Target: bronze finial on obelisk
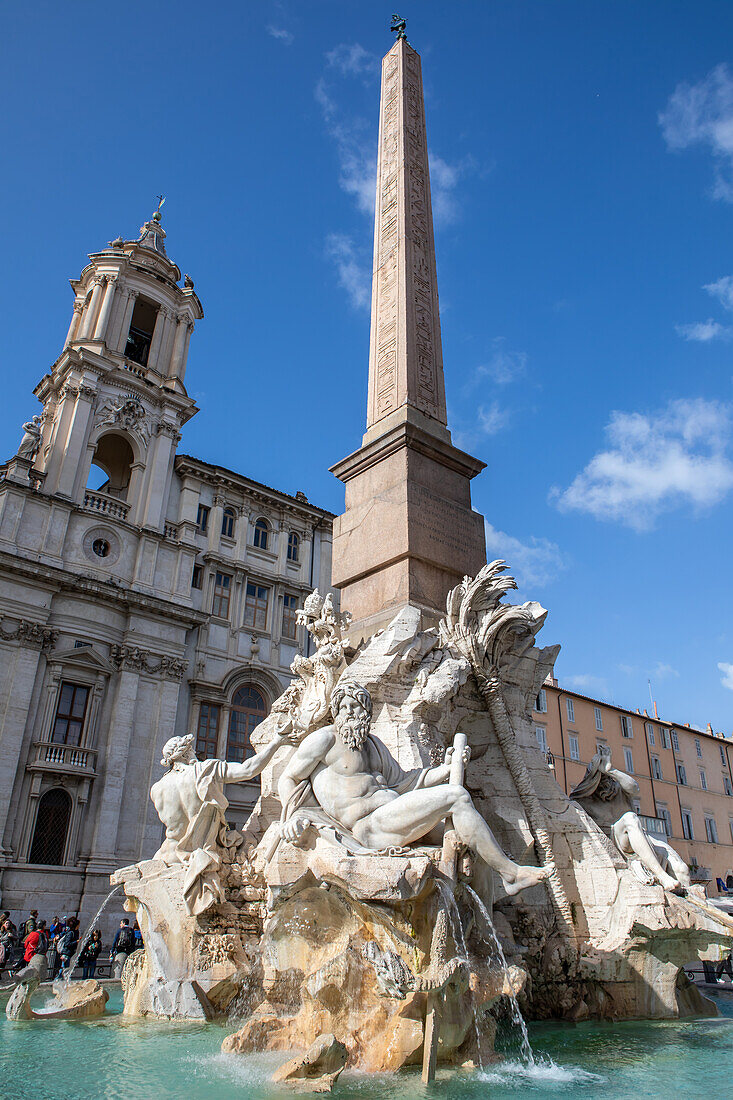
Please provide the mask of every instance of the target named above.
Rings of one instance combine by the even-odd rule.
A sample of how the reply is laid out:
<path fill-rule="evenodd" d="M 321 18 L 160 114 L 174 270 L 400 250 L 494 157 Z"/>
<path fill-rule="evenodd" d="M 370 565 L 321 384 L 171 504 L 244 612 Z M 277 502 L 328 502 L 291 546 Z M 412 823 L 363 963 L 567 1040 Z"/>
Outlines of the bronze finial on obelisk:
<path fill-rule="evenodd" d="M 367 419 L 361 448 L 331 469 L 346 485 L 346 510 L 334 523 L 333 584 L 341 589 L 341 605 L 354 615 L 354 637 L 383 627 L 405 604 L 415 606 L 432 622 L 444 609 L 446 593 L 467 574 L 475 575 L 485 562 L 484 519 L 471 508 L 470 481 L 486 464 L 453 447 L 447 421 L 429 171 L 420 57 L 405 38 L 405 21 L 393 16 L 392 29 L 398 37 L 382 62 Z"/>

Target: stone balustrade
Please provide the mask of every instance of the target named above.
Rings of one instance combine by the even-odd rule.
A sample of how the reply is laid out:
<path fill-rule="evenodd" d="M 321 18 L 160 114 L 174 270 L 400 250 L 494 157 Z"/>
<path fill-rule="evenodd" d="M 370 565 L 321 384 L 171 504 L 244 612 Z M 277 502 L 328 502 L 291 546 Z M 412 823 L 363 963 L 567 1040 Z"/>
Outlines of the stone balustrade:
<path fill-rule="evenodd" d="M 84 497 L 83 506 L 85 510 L 105 515 L 109 517 L 126 520 L 129 510 L 129 504 L 103 493 L 86 490 Z"/>
<path fill-rule="evenodd" d="M 34 741 L 35 753 L 30 767 L 45 770 L 61 770 L 71 772 L 80 772 L 95 774 L 97 750 L 63 743 Z"/>

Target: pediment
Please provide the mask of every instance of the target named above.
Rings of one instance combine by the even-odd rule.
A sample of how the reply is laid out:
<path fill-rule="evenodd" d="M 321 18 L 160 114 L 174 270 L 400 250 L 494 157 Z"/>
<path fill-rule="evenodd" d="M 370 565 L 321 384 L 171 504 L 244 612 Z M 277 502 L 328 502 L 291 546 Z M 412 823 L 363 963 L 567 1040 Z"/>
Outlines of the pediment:
<path fill-rule="evenodd" d="M 68 667 L 74 667 L 101 672 L 110 675 L 117 671 L 114 665 L 92 645 L 77 646 L 69 646 L 55 649 L 51 658 L 51 663 L 58 663 Z"/>

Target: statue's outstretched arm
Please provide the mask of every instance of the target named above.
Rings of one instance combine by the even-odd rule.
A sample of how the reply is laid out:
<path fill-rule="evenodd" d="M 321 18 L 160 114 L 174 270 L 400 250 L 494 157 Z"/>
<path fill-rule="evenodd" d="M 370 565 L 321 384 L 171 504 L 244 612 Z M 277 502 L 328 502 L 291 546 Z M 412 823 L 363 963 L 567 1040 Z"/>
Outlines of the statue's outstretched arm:
<path fill-rule="evenodd" d="M 611 769 L 609 773 L 619 784 L 624 792 L 630 796 L 636 796 L 639 792 L 639 784 L 632 776 L 617 769 Z"/>
<path fill-rule="evenodd" d="M 279 748 L 289 743 L 286 739 L 281 737 L 277 737 L 262 750 L 241 763 L 228 762 L 225 766 L 225 781 L 234 783 L 247 781 L 259 775 L 268 764 Z"/>

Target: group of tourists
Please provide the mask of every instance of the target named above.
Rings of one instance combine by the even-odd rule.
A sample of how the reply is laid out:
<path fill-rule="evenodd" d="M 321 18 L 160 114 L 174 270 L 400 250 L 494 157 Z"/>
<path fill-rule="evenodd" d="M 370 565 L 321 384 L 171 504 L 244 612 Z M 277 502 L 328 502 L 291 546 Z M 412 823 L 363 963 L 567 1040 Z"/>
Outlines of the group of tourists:
<path fill-rule="evenodd" d="M 0 971 L 16 972 L 29 964 L 35 955 L 45 955 L 49 980 L 70 976 L 69 969 L 79 947 L 80 923 L 76 916 L 54 917 L 50 925 L 43 919 L 39 919 L 37 910 L 31 910 L 27 919 L 18 927 L 13 922 L 8 911 L 0 913 Z M 128 919 L 123 917 L 113 941 L 109 956 L 113 966 L 113 977 L 119 977 L 127 956 L 144 945 L 137 921 L 132 928 Z M 76 964 L 81 966 L 83 979 L 94 977 L 98 959 L 103 949 L 100 929 L 95 929 L 84 944 Z"/>

